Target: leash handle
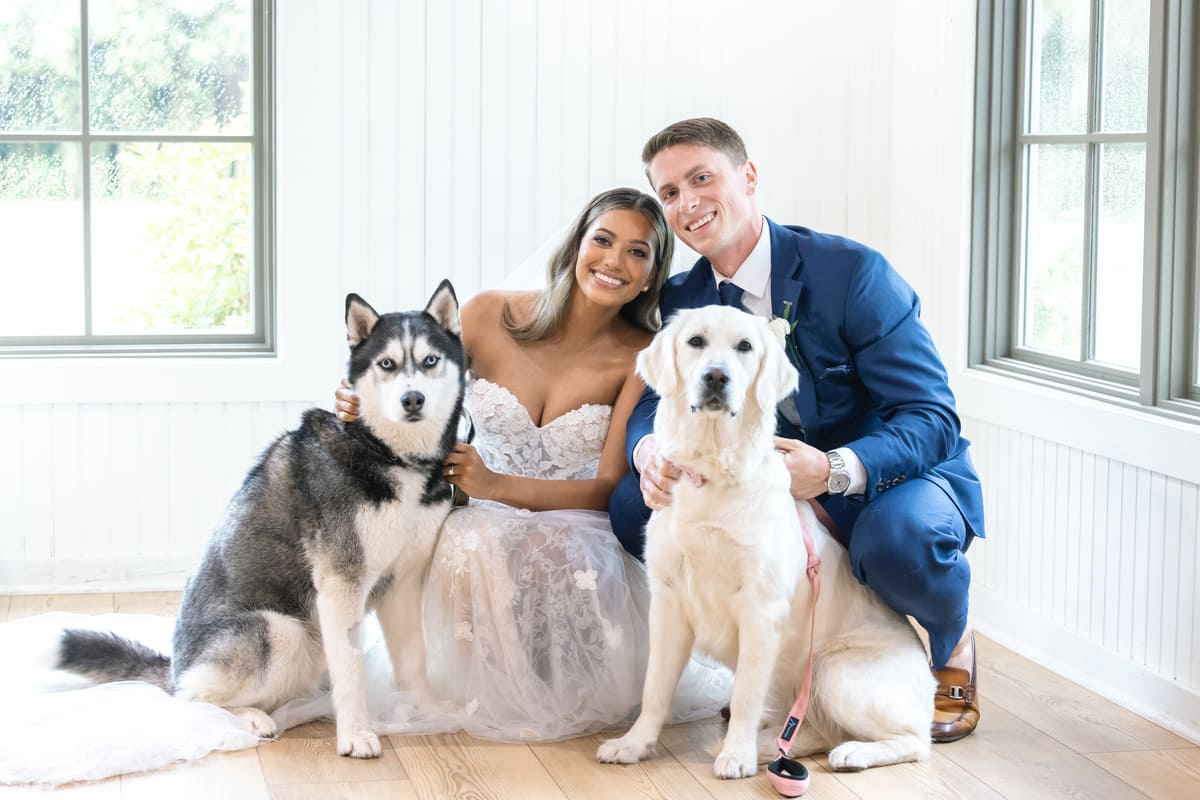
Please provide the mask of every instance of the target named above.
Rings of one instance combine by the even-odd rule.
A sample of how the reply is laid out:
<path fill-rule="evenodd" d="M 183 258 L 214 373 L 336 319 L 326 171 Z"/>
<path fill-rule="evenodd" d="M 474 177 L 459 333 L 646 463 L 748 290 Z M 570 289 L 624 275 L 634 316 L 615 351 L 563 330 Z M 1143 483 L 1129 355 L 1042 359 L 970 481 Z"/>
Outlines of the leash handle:
<path fill-rule="evenodd" d="M 820 590 L 819 566 L 821 562 L 810 530 L 802 518 L 800 522 L 807 553 L 806 571 L 813 588 L 809 651 L 805 674 L 799 694 L 789 712 L 789 716 L 777 738 L 779 757 L 768 765 L 768 780 L 778 793 L 787 797 L 798 797 L 807 791 L 810 778 L 807 768 L 800 761 L 786 758 L 792 739 L 802 723 L 806 714 L 810 699 L 815 640 L 816 608 Z"/>

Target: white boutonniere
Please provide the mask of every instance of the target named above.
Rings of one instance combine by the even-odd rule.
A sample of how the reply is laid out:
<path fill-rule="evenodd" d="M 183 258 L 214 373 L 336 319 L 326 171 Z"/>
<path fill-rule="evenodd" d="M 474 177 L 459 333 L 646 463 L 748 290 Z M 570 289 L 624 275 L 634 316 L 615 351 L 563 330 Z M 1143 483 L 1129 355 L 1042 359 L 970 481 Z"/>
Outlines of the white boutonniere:
<path fill-rule="evenodd" d="M 768 325 L 771 331 L 778 336 L 790 362 L 799 369 L 799 355 L 792 335 L 797 324 L 797 320 L 792 320 L 792 305 L 791 301 L 784 301 L 783 306 L 783 316 L 773 316 Z"/>
<path fill-rule="evenodd" d="M 774 317 L 769 321 L 768 325 L 773 334 L 778 338 L 781 345 L 786 347 L 786 337 L 792 331 L 787 320 L 781 317 Z"/>

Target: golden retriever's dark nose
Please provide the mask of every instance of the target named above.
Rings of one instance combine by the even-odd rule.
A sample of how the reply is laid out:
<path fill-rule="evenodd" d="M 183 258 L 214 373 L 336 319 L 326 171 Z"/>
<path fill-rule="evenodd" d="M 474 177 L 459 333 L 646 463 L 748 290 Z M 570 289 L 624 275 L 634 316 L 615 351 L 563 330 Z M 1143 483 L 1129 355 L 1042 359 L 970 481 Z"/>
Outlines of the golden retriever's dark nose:
<path fill-rule="evenodd" d="M 692 409 L 694 413 L 699 407 L 709 411 L 728 411 L 728 387 L 731 380 L 731 376 L 725 367 L 718 365 L 710 365 L 702 374 L 700 379 L 701 395 L 699 406 Z"/>
<path fill-rule="evenodd" d="M 702 379 L 705 389 L 711 392 L 719 392 L 723 391 L 730 381 L 730 376 L 726 369 L 722 367 L 711 367 L 703 373 Z"/>

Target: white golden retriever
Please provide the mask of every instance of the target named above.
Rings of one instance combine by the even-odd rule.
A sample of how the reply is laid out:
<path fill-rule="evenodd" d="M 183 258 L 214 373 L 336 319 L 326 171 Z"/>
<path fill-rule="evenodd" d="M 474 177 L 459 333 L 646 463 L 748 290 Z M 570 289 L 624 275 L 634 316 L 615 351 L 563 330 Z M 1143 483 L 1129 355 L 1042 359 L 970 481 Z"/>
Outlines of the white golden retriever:
<path fill-rule="evenodd" d="M 832 769 L 851 770 L 928 758 L 935 686 L 923 649 L 912 627 L 852 576 L 846 552 L 820 524 L 808 502 L 795 503 L 789 493 L 790 478 L 780 454 L 773 447 L 776 404 L 794 390 L 798 375 L 766 321 L 735 309 L 713 306 L 679 312 L 638 357 L 637 371 L 661 397 L 654 426 L 657 444 L 664 457 L 705 480 L 700 486 L 685 478 L 677 482 L 671 506 L 652 515 L 646 530 L 646 558 L 651 588 L 649 661 L 640 716 L 625 736 L 602 743 L 596 756 L 603 762 L 633 763 L 651 754 L 669 709 L 673 691 L 694 644 L 735 671 L 730 722 L 713 770 L 721 778 L 747 777 L 776 755 L 775 740 L 805 676 L 810 640 L 812 587 L 806 575 L 807 556 L 800 525 L 810 527 L 821 561 L 822 589 L 816 611 L 812 698 L 807 715 L 790 748 L 793 757 L 828 751 Z"/>

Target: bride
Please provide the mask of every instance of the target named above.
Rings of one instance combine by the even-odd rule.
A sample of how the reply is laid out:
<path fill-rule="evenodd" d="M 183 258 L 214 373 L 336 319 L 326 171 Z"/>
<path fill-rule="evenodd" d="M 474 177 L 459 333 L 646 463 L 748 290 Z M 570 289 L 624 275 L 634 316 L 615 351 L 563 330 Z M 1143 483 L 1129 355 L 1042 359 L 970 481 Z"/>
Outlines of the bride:
<path fill-rule="evenodd" d="M 459 444 L 444 466 L 445 478 L 471 498 L 470 505 L 452 512 L 442 530 L 425 590 L 425 625 L 432 684 L 463 707 L 462 729 L 489 738 L 546 740 L 593 732 L 626 719 L 639 702 L 647 654 L 647 591 L 643 565 L 626 553 L 612 531 L 605 510 L 611 490 L 627 470 L 624 451 L 626 421 L 645 388 L 633 371 L 634 358 L 659 326 L 658 297 L 670 269 L 673 238 L 655 198 L 632 189 L 615 189 L 597 195 L 583 210 L 549 263 L 547 287 L 541 292 L 483 292 L 462 305 L 462 330 L 472 369 L 465 404 L 476 432 L 473 444 Z M 695 664 L 676 705 L 689 703 L 711 713 L 720 703 L 720 676 Z M 357 416 L 356 398 L 345 385 L 337 391 L 339 416 L 346 421 Z"/>

